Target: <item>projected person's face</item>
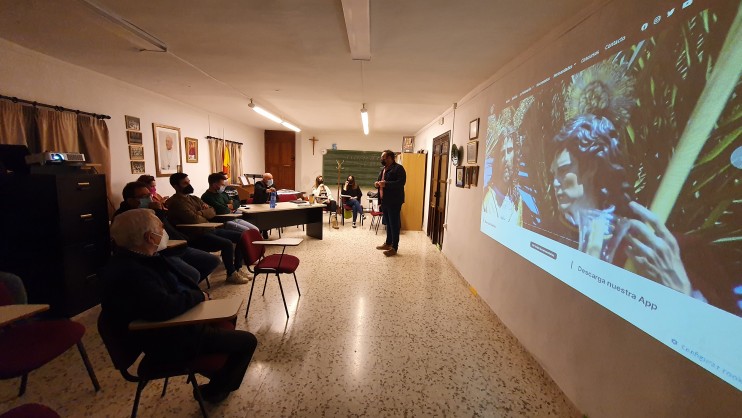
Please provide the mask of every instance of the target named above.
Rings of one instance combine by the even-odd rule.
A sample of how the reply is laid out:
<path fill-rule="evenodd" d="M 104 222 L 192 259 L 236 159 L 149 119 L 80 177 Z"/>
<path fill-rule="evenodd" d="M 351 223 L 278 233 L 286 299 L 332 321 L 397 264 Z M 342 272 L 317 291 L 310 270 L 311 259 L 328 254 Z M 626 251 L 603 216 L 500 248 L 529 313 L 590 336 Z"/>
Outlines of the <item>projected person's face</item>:
<path fill-rule="evenodd" d="M 512 181 L 514 173 L 514 152 L 513 139 L 511 135 L 504 137 L 500 147 L 500 155 L 501 157 L 500 162 L 502 169 L 502 179 L 504 184 L 507 185 Z"/>
<path fill-rule="evenodd" d="M 578 203 L 585 197 L 585 187 L 580 178 L 579 165 L 577 160 L 571 155 L 566 148 L 557 154 L 551 166 L 551 170 L 555 195 L 560 211 L 565 215 L 574 211 L 579 207 Z"/>

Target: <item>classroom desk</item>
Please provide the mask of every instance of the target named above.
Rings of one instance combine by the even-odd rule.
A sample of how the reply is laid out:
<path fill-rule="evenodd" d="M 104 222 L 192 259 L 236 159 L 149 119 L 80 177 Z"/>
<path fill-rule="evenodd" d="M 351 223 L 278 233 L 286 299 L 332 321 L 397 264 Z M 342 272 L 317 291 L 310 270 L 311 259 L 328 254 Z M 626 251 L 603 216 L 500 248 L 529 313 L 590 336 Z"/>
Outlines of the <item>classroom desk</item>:
<path fill-rule="evenodd" d="M 45 304 L 15 304 L 11 305 L 0 306 L 0 327 L 22 319 L 27 318 L 49 309 L 51 305 Z"/>
<path fill-rule="evenodd" d="M 178 224 L 177 227 L 179 229 L 186 230 L 191 231 L 189 230 L 207 229 L 211 230 L 223 226 L 223 223 L 215 222 L 204 222 L 206 223 L 188 224 Z"/>
<path fill-rule="evenodd" d="M 195 324 L 219 321 L 235 318 L 244 301 L 244 298 L 231 298 L 229 299 L 221 299 L 209 300 L 202 302 L 180 315 L 164 321 L 149 321 L 139 320 L 129 323 L 129 330 L 143 330 Z"/>
<path fill-rule="evenodd" d="M 212 217 L 212 221 L 217 222 L 228 222 L 228 221 L 242 218 L 242 213 L 229 213 L 227 214 L 222 214 L 216 215 L 213 219 Z"/>
<path fill-rule="evenodd" d="M 297 204 L 290 202 L 278 202 L 275 209 L 271 209 L 269 204 L 254 204 L 248 205 L 248 208 L 241 207 L 240 210 L 243 214 L 243 218 L 257 227 L 262 230 L 298 225 L 306 225 L 306 235 L 318 239 L 323 239 L 323 213 L 325 206 L 324 204 Z"/>
<path fill-rule="evenodd" d="M 184 240 L 180 240 L 174 239 L 172 240 L 168 240 L 168 245 L 167 243 L 166 249 L 178 248 L 179 247 L 186 246 L 188 241 Z"/>

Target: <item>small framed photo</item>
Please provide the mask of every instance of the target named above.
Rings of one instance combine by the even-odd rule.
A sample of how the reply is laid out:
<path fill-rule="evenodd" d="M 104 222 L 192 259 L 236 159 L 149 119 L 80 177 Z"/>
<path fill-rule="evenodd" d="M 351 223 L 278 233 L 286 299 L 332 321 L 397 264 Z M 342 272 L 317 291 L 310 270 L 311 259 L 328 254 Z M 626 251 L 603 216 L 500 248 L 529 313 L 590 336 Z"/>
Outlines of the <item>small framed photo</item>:
<path fill-rule="evenodd" d="M 403 138 L 402 151 L 404 153 L 413 153 L 414 151 L 414 141 L 415 137 L 413 136 L 404 136 Z"/>
<path fill-rule="evenodd" d="M 456 186 L 459 187 L 465 187 L 466 179 L 466 167 L 464 166 L 458 166 L 460 167 L 456 167 Z"/>
<path fill-rule="evenodd" d="M 144 161 L 132 161 L 130 162 L 131 166 L 131 173 L 134 174 L 146 174 L 145 163 Z"/>
<path fill-rule="evenodd" d="M 467 163 L 472 164 L 476 164 L 477 162 L 478 145 L 478 141 L 469 141 L 467 144 Z"/>
<path fill-rule="evenodd" d="M 127 131 L 127 140 L 129 144 L 142 144 L 142 133 L 137 131 Z"/>
<path fill-rule="evenodd" d="M 144 160 L 144 147 L 141 145 L 129 145 L 129 150 L 130 160 L 140 160 L 138 161 Z"/>
<path fill-rule="evenodd" d="M 186 159 L 186 163 L 198 163 L 198 139 L 186 137 L 185 140 Z"/>
<path fill-rule="evenodd" d="M 170 175 L 181 171 L 182 166 L 181 147 L 181 134 L 180 129 L 176 127 L 153 123 L 153 135 L 155 155 L 156 173 L 156 177 L 169 177 Z"/>
<path fill-rule="evenodd" d="M 477 187 L 478 184 L 479 166 L 471 166 L 471 173 L 470 182 L 471 186 L 476 187 Z"/>
<path fill-rule="evenodd" d="M 470 122 L 469 140 L 470 139 L 474 139 L 478 138 L 479 130 L 479 123 L 480 119 L 476 118 Z"/>
<path fill-rule="evenodd" d="M 125 117 L 126 129 L 129 130 L 140 131 L 140 119 L 136 117 L 125 115 Z"/>

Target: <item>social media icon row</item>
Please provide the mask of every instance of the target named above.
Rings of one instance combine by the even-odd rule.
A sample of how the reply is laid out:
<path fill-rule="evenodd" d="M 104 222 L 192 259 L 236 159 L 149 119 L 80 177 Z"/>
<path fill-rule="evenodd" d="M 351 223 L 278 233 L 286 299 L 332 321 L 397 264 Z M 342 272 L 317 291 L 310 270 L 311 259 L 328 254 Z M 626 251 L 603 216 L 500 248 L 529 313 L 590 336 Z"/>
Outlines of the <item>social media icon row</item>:
<path fill-rule="evenodd" d="M 685 0 L 682 5 L 682 9 L 686 9 L 687 8 L 693 4 L 693 0 Z M 663 16 L 659 15 L 653 19 L 653 24 L 655 25 L 659 24 Z M 649 23 L 644 22 L 641 27 L 641 31 L 646 31 L 649 27 Z M 676 9 L 674 8 L 673 8 L 667 11 L 667 16 L 668 18 L 673 15 Z"/>

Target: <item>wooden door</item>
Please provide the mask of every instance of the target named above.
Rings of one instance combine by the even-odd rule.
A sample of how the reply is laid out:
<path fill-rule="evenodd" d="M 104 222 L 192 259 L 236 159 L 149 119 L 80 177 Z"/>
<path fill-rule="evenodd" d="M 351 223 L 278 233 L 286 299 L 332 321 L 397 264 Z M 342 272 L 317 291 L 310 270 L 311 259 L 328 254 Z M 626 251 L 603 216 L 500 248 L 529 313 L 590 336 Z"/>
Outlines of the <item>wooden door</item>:
<path fill-rule="evenodd" d="M 265 130 L 265 168 L 267 172 L 272 174 L 276 185 L 280 189 L 295 189 L 295 132 L 291 131 L 281 131 Z"/>
<path fill-rule="evenodd" d="M 437 244 L 441 248 L 443 243 L 447 189 L 448 184 L 450 131 L 433 139 L 432 155 L 429 212 L 427 226 L 427 234 L 430 238 L 433 244 Z"/>
<path fill-rule="evenodd" d="M 423 211 L 425 203 L 424 198 L 426 174 L 427 155 L 416 153 L 403 153 L 397 158 L 397 162 L 405 168 L 407 178 L 405 188 L 405 201 L 401 211 L 401 230 L 409 230 L 422 231 L 423 227 Z"/>

